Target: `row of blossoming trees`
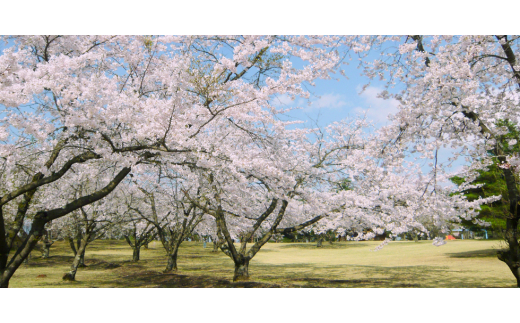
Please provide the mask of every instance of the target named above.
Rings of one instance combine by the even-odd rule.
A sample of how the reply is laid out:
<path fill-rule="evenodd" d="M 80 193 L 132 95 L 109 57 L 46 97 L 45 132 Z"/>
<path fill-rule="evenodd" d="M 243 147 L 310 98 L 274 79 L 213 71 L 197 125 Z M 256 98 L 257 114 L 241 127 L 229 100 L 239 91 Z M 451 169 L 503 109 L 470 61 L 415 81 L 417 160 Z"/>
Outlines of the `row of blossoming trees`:
<path fill-rule="evenodd" d="M 427 233 L 428 225 L 446 229 L 451 221 L 475 218 L 479 205 L 494 199 L 469 202 L 441 184 L 445 178 L 444 165 L 436 160 L 438 150 L 447 145 L 472 158 L 473 164 L 462 174 L 470 185 L 473 170 L 488 165 L 490 149 L 501 158 L 511 197 L 511 225 L 507 237 L 511 249 L 500 254 L 517 278 L 520 253 L 516 231 L 518 223 L 515 160 L 499 137 L 502 133 L 495 120 L 518 118 L 518 74 L 516 37 L 425 37 L 197 36 L 36 36 L 32 37 L 6 37 L 0 61 L 0 287 L 8 287 L 9 280 L 51 226 L 70 238 L 76 255 L 68 280 L 74 278 L 88 244 L 109 229 L 124 235 L 134 250 L 134 259 L 138 259 L 140 247 L 152 239 L 160 239 L 168 256 L 167 271 L 176 270 L 178 249 L 182 241 L 193 232 L 211 236 L 235 264 L 234 280 L 247 279 L 249 262 L 274 235 L 305 230 L 348 232 L 357 239 L 366 239 L 385 232 L 394 236 L 414 229 Z M 399 99 L 401 106 L 391 125 L 374 131 L 363 117 L 336 122 L 323 129 L 304 128 L 298 121 L 284 121 L 286 112 L 272 103 L 280 95 L 309 98 L 305 87 L 318 79 L 328 79 L 341 70 L 345 56 L 360 56 L 365 75 L 390 80 L 383 96 Z M 407 155 L 433 159 L 431 174 L 423 174 Z M 385 54 L 384 60 L 368 61 L 367 53 L 375 50 Z M 405 85 L 399 93 L 391 94 L 391 86 L 398 80 Z M 350 190 L 338 189 L 346 178 L 351 182 Z M 30 220 L 31 230 L 25 235 L 21 227 Z"/>

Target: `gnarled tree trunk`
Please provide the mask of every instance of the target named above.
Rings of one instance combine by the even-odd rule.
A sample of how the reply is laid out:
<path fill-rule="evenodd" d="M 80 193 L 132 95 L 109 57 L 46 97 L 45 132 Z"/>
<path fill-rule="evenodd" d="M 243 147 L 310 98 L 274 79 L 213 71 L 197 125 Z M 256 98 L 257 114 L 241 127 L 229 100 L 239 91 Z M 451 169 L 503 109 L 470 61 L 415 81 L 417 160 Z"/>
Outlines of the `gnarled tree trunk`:
<path fill-rule="evenodd" d="M 250 259 L 246 257 L 242 258 L 242 259 L 235 261 L 235 268 L 234 272 L 233 281 L 245 281 L 249 280 L 249 271 L 248 273 L 249 263 Z"/>
<path fill-rule="evenodd" d="M 178 268 L 177 267 L 177 250 L 174 250 L 176 251 L 169 255 L 168 256 L 168 260 L 166 268 L 164 271 L 164 273 L 166 273 L 177 272 Z"/>

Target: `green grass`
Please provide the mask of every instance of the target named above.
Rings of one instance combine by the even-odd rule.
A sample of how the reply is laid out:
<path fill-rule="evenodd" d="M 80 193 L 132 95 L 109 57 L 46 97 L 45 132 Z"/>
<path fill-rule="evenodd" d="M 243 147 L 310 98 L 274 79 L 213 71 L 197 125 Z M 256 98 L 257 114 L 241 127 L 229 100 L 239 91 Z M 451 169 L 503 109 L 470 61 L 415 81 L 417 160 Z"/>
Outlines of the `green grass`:
<path fill-rule="evenodd" d="M 431 241 L 407 242 L 392 242 L 379 251 L 372 251 L 380 242 L 373 241 L 361 242 L 341 242 L 330 245 L 325 241 L 322 248 L 316 248 L 315 243 L 268 243 L 250 263 L 250 281 L 237 283 L 231 282 L 234 268 L 232 261 L 222 253 L 212 253 L 210 246 L 203 248 L 201 242 L 184 242 L 179 252 L 178 274 L 161 274 L 167 262 L 160 242 L 152 242 L 148 250 L 142 249 L 140 262 L 131 263 L 132 251 L 124 241 L 96 241 L 87 248 L 86 263 L 88 267 L 79 269 L 76 278 L 77 282 L 64 282 L 61 278 L 72 262 L 72 253 L 65 242 L 56 242 L 51 249 L 51 257 L 47 259 L 38 258 L 36 251 L 28 264 L 22 265 L 11 280 L 10 287 L 427 287 L 516 287 L 516 281 L 506 265 L 496 258 L 496 250 L 501 247 L 499 240 L 456 240 L 439 247 L 432 246 Z M 47 277 L 37 278 L 39 274 Z"/>

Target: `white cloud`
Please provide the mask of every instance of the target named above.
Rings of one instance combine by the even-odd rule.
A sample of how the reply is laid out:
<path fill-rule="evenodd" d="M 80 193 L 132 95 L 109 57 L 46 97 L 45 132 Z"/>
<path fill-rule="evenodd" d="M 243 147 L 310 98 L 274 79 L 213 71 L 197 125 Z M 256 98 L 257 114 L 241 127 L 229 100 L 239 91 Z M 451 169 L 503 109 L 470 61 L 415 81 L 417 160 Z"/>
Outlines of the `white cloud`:
<path fill-rule="evenodd" d="M 279 95 L 275 97 L 274 96 L 273 102 L 274 106 L 279 107 L 285 107 L 292 106 L 294 102 L 289 95 L 283 94 L 284 95 Z"/>
<path fill-rule="evenodd" d="M 398 110 L 399 101 L 392 99 L 386 99 L 378 98 L 377 94 L 383 90 L 381 88 L 373 87 L 368 87 L 364 92 L 359 95 L 362 100 L 364 101 L 366 108 L 360 107 L 353 108 L 356 113 L 366 113 L 367 119 L 370 119 L 377 123 L 383 123 L 388 121 L 388 114 L 395 114 Z"/>
<path fill-rule="evenodd" d="M 289 95 L 280 95 L 276 96 L 273 100 L 273 105 L 277 107 L 300 107 L 307 111 L 321 109 L 335 109 L 344 107 L 348 105 L 344 95 L 332 93 L 321 95 L 321 96 L 310 101 L 297 97 L 293 100 Z"/>
<path fill-rule="evenodd" d="M 347 105 L 347 102 L 344 100 L 344 96 L 339 94 L 329 93 L 330 94 L 325 94 L 323 95 L 318 99 L 311 102 L 311 104 L 310 108 L 315 108 L 322 109 L 320 108 L 330 109 L 334 109 L 343 107 Z"/>

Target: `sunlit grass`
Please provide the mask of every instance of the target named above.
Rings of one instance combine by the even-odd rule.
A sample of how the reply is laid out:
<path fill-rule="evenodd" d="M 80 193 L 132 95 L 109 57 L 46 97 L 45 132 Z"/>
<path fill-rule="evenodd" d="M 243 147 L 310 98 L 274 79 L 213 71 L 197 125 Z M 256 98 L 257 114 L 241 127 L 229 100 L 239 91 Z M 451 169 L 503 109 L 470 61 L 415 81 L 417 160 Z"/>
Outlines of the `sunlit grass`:
<path fill-rule="evenodd" d="M 80 268 L 76 277 L 77 282 L 65 282 L 60 279 L 72 263 L 72 253 L 65 242 L 57 242 L 52 246 L 50 259 L 40 259 L 36 252 L 27 265 L 23 264 L 11 280 L 10 287 L 516 287 L 516 281 L 507 266 L 496 258 L 496 250 L 501 248 L 500 241 L 486 240 L 456 240 L 439 247 L 432 246 L 431 241 L 407 242 L 392 242 L 379 251 L 371 251 L 381 242 L 342 242 L 331 245 L 324 243 L 323 248 L 316 248 L 315 243 L 268 243 L 250 263 L 250 281 L 245 283 L 231 283 L 234 268 L 232 261 L 221 252 L 212 254 L 210 244 L 204 249 L 201 242 L 184 242 L 180 249 L 178 263 L 179 270 L 177 274 L 161 274 L 166 265 L 166 256 L 159 242 L 152 242 L 149 249 L 142 249 L 139 263 L 131 263 L 132 251 L 124 241 L 97 241 L 87 248 L 86 259 L 87 268 Z M 39 274 L 47 277 L 37 278 Z"/>

